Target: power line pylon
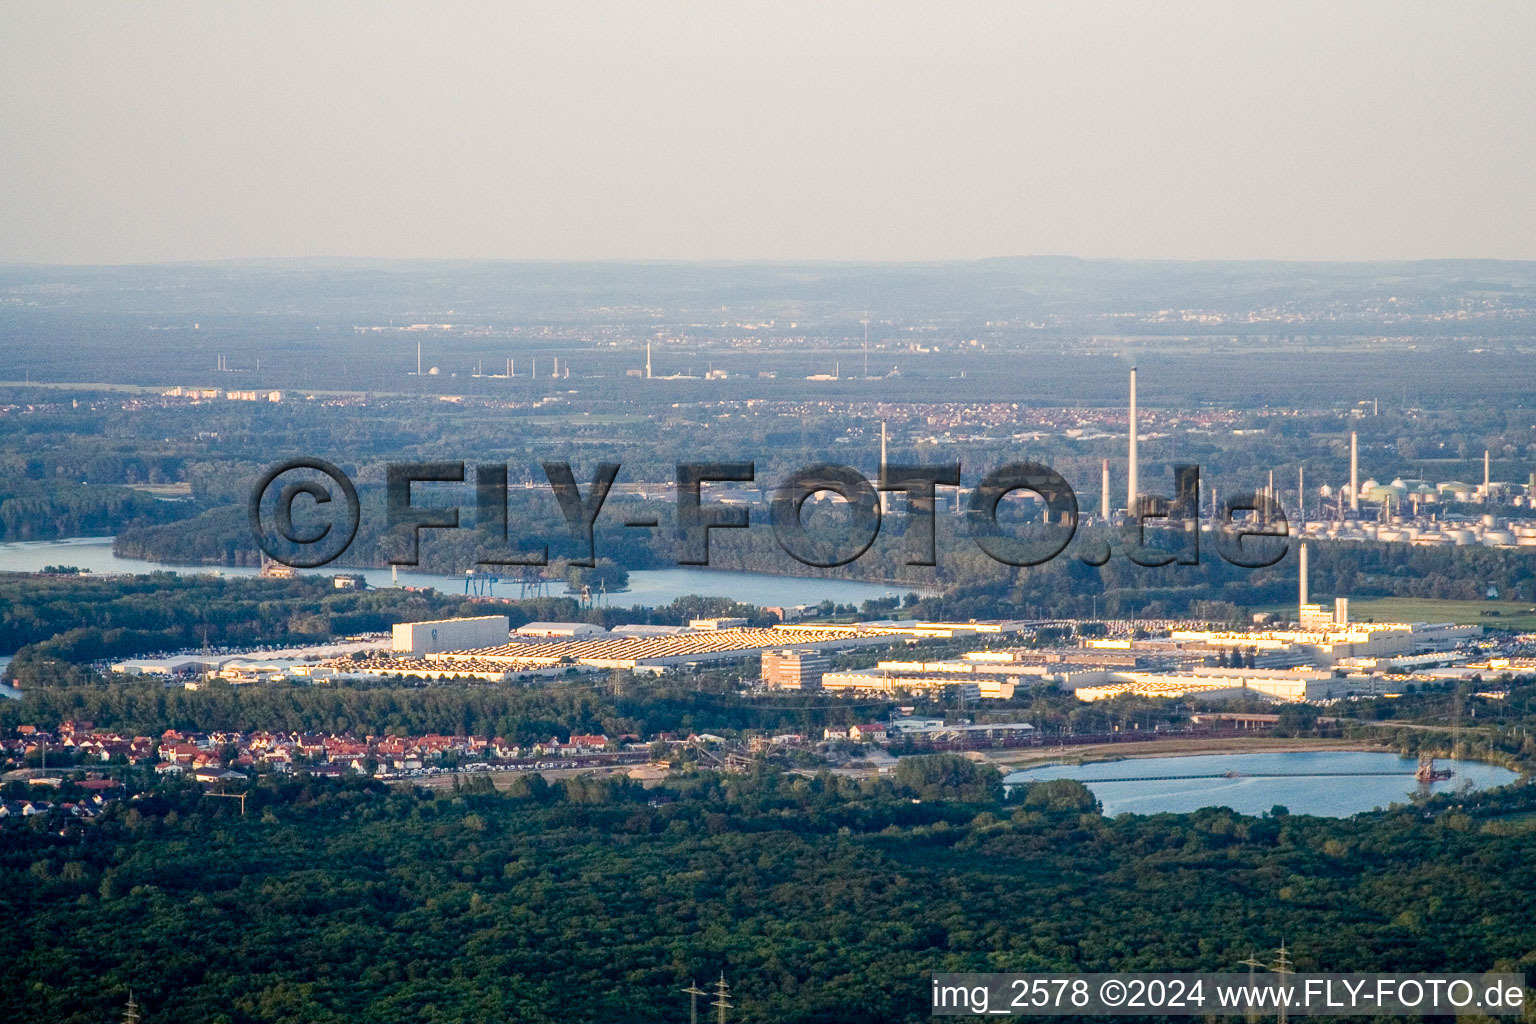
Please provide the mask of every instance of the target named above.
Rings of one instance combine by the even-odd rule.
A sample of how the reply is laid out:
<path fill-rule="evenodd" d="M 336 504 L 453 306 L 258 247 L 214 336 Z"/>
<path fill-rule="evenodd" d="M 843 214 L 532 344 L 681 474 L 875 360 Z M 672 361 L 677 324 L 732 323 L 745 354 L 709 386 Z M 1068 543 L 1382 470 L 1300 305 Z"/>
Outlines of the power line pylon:
<path fill-rule="evenodd" d="M 140 1016 L 135 998 L 130 989 L 130 991 L 123 1018 L 123 1024 L 139 1024 L 140 1020 Z"/>
<path fill-rule="evenodd" d="M 722 972 L 720 977 L 715 986 L 716 990 L 715 994 L 717 998 L 711 1005 L 717 1008 L 717 1024 L 726 1024 L 726 1011 L 733 1007 L 729 1000 L 729 987 L 725 980 Z"/>
<path fill-rule="evenodd" d="M 710 994 L 704 990 L 698 988 L 695 981 L 691 979 L 690 986 L 680 991 L 690 995 L 690 1024 L 698 1024 L 698 998 Z"/>
<path fill-rule="evenodd" d="M 1239 962 L 1249 968 L 1249 992 L 1253 992 L 1255 988 L 1255 973 L 1258 968 L 1267 967 L 1251 952 L 1249 958 Z M 1249 1010 L 1245 1018 L 1252 1024 L 1256 1024 L 1258 1018 L 1257 1009 L 1250 994 Z"/>
<path fill-rule="evenodd" d="M 1462 702 L 1462 694 L 1461 685 L 1458 681 L 1453 692 L 1451 760 L 1459 760 L 1459 744 L 1460 718 Z"/>
<path fill-rule="evenodd" d="M 1275 973 L 1285 976 L 1294 974 L 1294 962 L 1289 959 L 1286 946 L 1283 939 L 1275 963 L 1271 965 L 1271 970 Z M 1282 1000 L 1279 1005 L 1277 1019 L 1279 1024 L 1286 1024 L 1288 1015 L 1287 1008 Z M 1282 986 L 1288 986 L 1288 981 L 1282 980 Z"/>

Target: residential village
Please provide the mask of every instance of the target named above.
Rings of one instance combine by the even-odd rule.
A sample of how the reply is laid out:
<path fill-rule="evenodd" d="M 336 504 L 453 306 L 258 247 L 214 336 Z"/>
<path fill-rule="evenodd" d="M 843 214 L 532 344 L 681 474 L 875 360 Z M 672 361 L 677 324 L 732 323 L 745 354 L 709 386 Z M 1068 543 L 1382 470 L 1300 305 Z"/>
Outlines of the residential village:
<path fill-rule="evenodd" d="M 371 778 L 385 782 L 452 783 L 457 776 L 490 773 L 536 772 L 546 774 L 617 771 L 646 782 L 691 765 L 742 772 L 757 758 L 786 756 L 796 769 L 862 773 L 888 771 L 896 762 L 888 748 L 973 749 L 1041 741 L 1027 723 L 951 724 L 942 719 L 909 718 L 822 728 L 814 735 L 782 731 L 729 737 L 711 733 L 575 734 L 522 744 L 497 736 L 458 735 L 382 736 L 293 732 L 191 732 L 169 729 L 157 736 L 132 735 L 97 727 L 90 721 L 65 721 L 49 732 L 27 724 L 0 738 L 0 819 L 25 818 L 52 811 L 83 818 L 93 817 L 121 790 L 129 769 L 152 770 L 156 779 L 202 785 L 212 792 L 239 794 L 254 775 L 301 773 L 312 778 Z M 45 793 L 85 793 L 85 798 L 57 803 L 36 798 Z"/>

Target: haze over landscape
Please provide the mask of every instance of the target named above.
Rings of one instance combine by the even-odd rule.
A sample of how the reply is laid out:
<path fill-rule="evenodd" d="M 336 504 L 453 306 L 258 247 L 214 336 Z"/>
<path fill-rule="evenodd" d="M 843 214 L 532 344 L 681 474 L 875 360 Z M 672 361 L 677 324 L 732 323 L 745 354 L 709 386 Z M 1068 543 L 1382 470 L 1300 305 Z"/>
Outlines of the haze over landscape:
<path fill-rule="evenodd" d="M 0 4 L 0 1019 L 89 1024 L 541 1024 L 573 1020 L 884 1024 L 1018 1011 L 1013 995 L 1170 973 L 1205 1002 L 1149 1003 L 1135 1021 L 1209 1015 L 1258 984 L 1456 973 L 1487 1015 L 1531 1021 L 1536 944 L 1536 399 L 1536 7 L 1512 3 L 1193 3 L 1103 3 Z"/>
<path fill-rule="evenodd" d="M 934 260 L 1058 253 L 1085 257 L 1305 259 L 1536 258 L 1536 202 L 1528 183 L 1536 155 L 1536 13 L 1528 4 L 1312 3 L 1276 5 L 1199 2 L 1176 5 L 847 3 L 451 4 L 432 9 L 358 4 L 6 4 L 0 11 L 0 163 L 0 262 L 116 263 L 264 257 Z"/>

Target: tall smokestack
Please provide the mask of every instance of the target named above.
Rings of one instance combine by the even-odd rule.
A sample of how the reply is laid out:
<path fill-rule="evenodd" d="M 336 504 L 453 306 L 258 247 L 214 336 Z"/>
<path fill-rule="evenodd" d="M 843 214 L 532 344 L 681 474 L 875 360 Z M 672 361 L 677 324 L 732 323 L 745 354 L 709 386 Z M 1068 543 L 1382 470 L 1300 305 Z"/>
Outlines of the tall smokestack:
<path fill-rule="evenodd" d="M 646 379 L 651 379 L 652 375 L 651 350 L 651 343 L 647 341 L 646 356 L 645 375 Z"/>
<path fill-rule="evenodd" d="M 1309 603 L 1308 556 L 1307 545 L 1303 542 L 1300 546 L 1299 595 L 1299 605 L 1304 606 Z"/>
<path fill-rule="evenodd" d="M 417 368 L 416 373 L 418 376 L 422 375 L 422 350 L 421 343 L 418 341 L 417 348 Z"/>
<path fill-rule="evenodd" d="M 1490 465 L 1490 451 L 1485 448 L 1484 461 L 1483 499 L 1485 503 L 1489 500 L 1491 492 Z"/>
<path fill-rule="evenodd" d="M 1352 431 L 1350 446 L 1350 472 L 1351 476 L 1350 491 L 1350 499 L 1351 511 L 1359 512 L 1359 490 L 1357 433 Z"/>
<path fill-rule="evenodd" d="M 1106 457 L 1102 463 L 1101 504 L 1101 516 L 1107 522 L 1111 517 L 1110 476 L 1109 461 Z"/>
<path fill-rule="evenodd" d="M 887 422 L 882 418 L 881 425 L 881 440 L 879 474 L 879 481 L 881 485 L 880 493 L 880 507 L 882 514 L 887 513 L 889 509 L 888 504 L 889 494 L 884 488 L 887 463 Z"/>
<path fill-rule="evenodd" d="M 1133 516 L 1136 514 L 1139 481 L 1138 472 L 1137 372 L 1134 365 L 1130 370 L 1129 407 L 1128 490 L 1127 513 Z"/>
<path fill-rule="evenodd" d="M 1304 479 L 1304 466 L 1298 466 L 1298 515 L 1299 525 L 1304 527 L 1306 520 L 1305 490 Z"/>

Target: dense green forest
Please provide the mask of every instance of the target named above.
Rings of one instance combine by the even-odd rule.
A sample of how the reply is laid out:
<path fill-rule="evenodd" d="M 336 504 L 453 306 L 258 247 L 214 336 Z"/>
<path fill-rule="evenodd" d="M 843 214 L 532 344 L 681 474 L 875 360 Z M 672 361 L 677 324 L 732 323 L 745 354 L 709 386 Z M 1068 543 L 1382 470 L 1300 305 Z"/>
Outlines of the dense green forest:
<path fill-rule="evenodd" d="M 391 623 L 453 613 L 464 604 L 463 599 L 435 592 L 397 589 L 353 591 L 335 589 L 329 579 L 317 576 L 284 579 L 160 573 L 132 577 L 83 575 L 50 577 L 0 573 L 0 651 L 71 634 L 73 650 L 61 648 L 54 655 L 83 661 L 149 649 L 170 649 L 203 644 L 204 632 L 214 645 L 266 644 L 292 639 L 302 642 L 332 635 L 387 629 Z"/>
<path fill-rule="evenodd" d="M 47 480 L 37 481 L 0 476 L 0 542 L 28 541 L 110 534 L 122 529 L 175 521 L 194 515 L 198 509 L 190 502 L 164 500 L 124 486 L 86 484 L 82 482 Z"/>
<path fill-rule="evenodd" d="M 407 590 L 337 591 L 322 577 L 288 579 L 230 578 L 159 573 L 144 576 L 99 578 L 80 576 L 42 578 L 18 574 L 0 574 L 0 649 L 17 652 L 8 673 L 26 685 L 46 685 L 90 675 L 80 666 L 98 660 L 200 647 L 253 646 L 316 641 L 339 635 L 388 629 L 393 622 L 426 619 L 457 614 L 464 602 L 445 594 Z"/>
<path fill-rule="evenodd" d="M 1231 970 L 1244 957 L 1286 942 L 1303 971 L 1526 970 L 1536 968 L 1534 791 L 1528 786 L 1336 821 L 1276 812 L 1258 819 L 1215 808 L 1188 815 L 1102 818 L 1089 791 L 1074 782 L 1041 783 L 1003 796 L 994 771 L 956 758 L 906 760 L 893 778 L 862 782 L 772 774 L 684 777 L 652 790 L 619 780 L 517 781 L 507 794 L 387 791 L 379 784 L 273 780 L 256 786 L 246 810 L 176 787 L 123 804 L 66 837 L 16 823 L 0 833 L 0 1017 L 88 1024 L 113 1017 L 132 988 L 153 1024 L 318 1024 L 366 1021 L 473 1022 L 686 1019 L 685 984 L 726 973 L 741 1022 L 869 1024 L 927 1020 L 927 975 L 939 971 Z"/>

